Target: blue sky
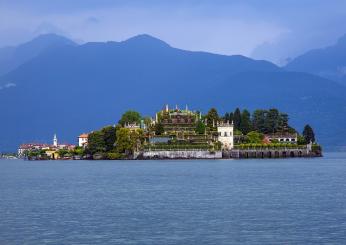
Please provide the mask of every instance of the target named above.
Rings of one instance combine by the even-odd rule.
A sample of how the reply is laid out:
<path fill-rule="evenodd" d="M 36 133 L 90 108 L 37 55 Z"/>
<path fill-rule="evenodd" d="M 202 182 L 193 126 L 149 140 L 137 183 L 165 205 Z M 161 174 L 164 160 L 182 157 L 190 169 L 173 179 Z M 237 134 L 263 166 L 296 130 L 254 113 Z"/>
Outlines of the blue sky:
<path fill-rule="evenodd" d="M 280 0 L 236 0 L 232 1 L 216 0 L 192 0 L 188 1 L 178 0 L 149 0 L 145 1 L 87 0 L 0 0 L 0 46 L 14 45 L 28 40 L 40 34 L 52 32 L 61 34 L 80 42 L 113 40 L 120 41 L 135 35 L 145 33 L 158 37 L 175 47 L 191 50 L 200 50 L 223 54 L 240 54 L 259 59 L 266 59 L 279 63 L 284 63 L 287 58 L 296 56 L 312 48 L 322 47 L 334 43 L 338 38 L 346 33 L 346 1 L 342 0 L 325 1 L 321 0 L 292 0 L 288 1 Z"/>

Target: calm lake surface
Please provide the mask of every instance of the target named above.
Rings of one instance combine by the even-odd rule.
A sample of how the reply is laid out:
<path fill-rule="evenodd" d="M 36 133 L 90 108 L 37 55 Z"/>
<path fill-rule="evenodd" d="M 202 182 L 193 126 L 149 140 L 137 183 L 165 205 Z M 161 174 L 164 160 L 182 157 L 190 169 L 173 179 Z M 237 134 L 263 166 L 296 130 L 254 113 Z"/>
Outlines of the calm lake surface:
<path fill-rule="evenodd" d="M 42 161 L 0 160 L 0 245 L 23 244 L 195 244 L 346 244 L 346 153 L 328 153 L 324 158 L 310 159 L 252 160 L 130 161 Z"/>

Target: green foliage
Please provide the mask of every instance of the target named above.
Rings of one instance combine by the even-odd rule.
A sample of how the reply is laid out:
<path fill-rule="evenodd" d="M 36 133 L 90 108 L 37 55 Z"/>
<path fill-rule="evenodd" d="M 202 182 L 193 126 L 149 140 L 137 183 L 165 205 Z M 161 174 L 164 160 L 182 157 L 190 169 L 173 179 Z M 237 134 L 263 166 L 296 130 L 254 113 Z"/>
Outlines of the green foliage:
<path fill-rule="evenodd" d="M 126 123 L 135 123 L 140 124 L 141 116 L 138 112 L 130 110 L 124 113 L 119 121 L 119 125 L 120 124 L 123 126 L 125 126 Z"/>
<path fill-rule="evenodd" d="M 264 110 L 256 110 L 253 112 L 252 119 L 252 124 L 253 130 L 266 134 L 272 134 L 280 132 L 281 133 L 295 133 L 296 131 L 292 128 L 289 126 L 288 121 L 289 119 L 287 114 L 279 112 L 277 109 L 273 108 L 274 109 Z"/>
<path fill-rule="evenodd" d="M 235 112 L 234 110 L 233 119 L 234 129 L 242 131 L 241 130 L 241 113 L 239 108 L 236 108 Z"/>
<path fill-rule="evenodd" d="M 213 126 L 213 121 L 215 125 L 216 125 L 219 120 L 219 116 L 217 110 L 215 108 L 211 108 L 208 112 L 206 116 L 207 122 L 207 126 L 210 128 L 214 127 Z"/>
<path fill-rule="evenodd" d="M 113 126 L 107 126 L 103 128 L 102 127 L 101 132 L 103 136 L 103 138 L 105 149 L 105 151 L 108 152 L 114 149 L 114 145 L 116 140 L 116 128 Z"/>
<path fill-rule="evenodd" d="M 120 128 L 116 133 L 117 140 L 116 143 L 116 151 L 119 153 L 123 153 L 126 155 L 132 155 L 134 151 L 139 150 L 140 147 L 144 140 L 144 135 L 142 130 L 131 130 L 127 128 Z"/>
<path fill-rule="evenodd" d="M 105 152 L 106 150 L 106 145 L 104 139 L 104 135 L 102 131 L 94 131 L 88 135 L 88 145 L 86 149 L 87 153 L 92 154 L 92 155 L 98 152 Z"/>
<path fill-rule="evenodd" d="M 122 159 L 123 157 L 123 155 L 119 153 L 115 152 L 110 152 L 108 153 L 107 154 L 107 159 L 112 160 Z"/>
<path fill-rule="evenodd" d="M 250 115 L 249 111 L 245 110 L 244 109 L 241 115 L 240 126 L 240 131 L 244 134 L 246 135 L 247 134 L 251 131 L 252 127 L 251 122 Z"/>
<path fill-rule="evenodd" d="M 196 125 L 195 133 L 196 132 L 198 134 L 203 134 L 205 133 L 205 129 L 206 129 L 205 125 L 202 121 L 198 121 Z"/>
<path fill-rule="evenodd" d="M 60 149 L 57 151 L 60 157 L 62 157 L 66 156 L 69 152 L 67 149 Z"/>
<path fill-rule="evenodd" d="M 159 122 L 160 123 L 156 123 L 154 128 L 155 132 L 155 135 L 162 135 L 164 133 L 164 129 L 163 125 Z"/>
<path fill-rule="evenodd" d="M 249 143 L 262 143 L 264 136 L 263 134 L 256 131 L 252 131 L 247 134 L 247 139 Z"/>
<path fill-rule="evenodd" d="M 241 136 L 242 134 L 242 132 L 240 130 L 236 129 L 234 131 L 234 135 L 237 136 Z"/>
<path fill-rule="evenodd" d="M 305 140 L 304 136 L 300 135 L 298 135 L 297 142 L 298 145 L 306 145 L 307 143 Z"/>
<path fill-rule="evenodd" d="M 305 142 L 310 143 L 310 142 L 314 143 L 315 141 L 315 135 L 313 130 L 311 126 L 309 125 L 305 125 L 303 132 L 303 136 L 305 140 Z"/>

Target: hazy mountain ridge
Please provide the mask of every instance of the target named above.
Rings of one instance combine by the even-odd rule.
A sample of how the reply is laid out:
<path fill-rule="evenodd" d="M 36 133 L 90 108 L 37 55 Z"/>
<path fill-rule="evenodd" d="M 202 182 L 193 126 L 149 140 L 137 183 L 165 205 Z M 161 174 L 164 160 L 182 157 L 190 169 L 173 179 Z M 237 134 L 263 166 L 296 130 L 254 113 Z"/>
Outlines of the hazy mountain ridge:
<path fill-rule="evenodd" d="M 312 73 L 332 80 L 341 82 L 342 84 L 346 85 L 346 34 L 333 45 L 325 48 L 311 50 L 301 55 L 294 59 L 285 66 L 285 69 L 292 71 L 299 71 Z"/>
<path fill-rule="evenodd" d="M 64 37 L 54 34 L 44 34 L 46 35 L 41 35 L 28 42 L 22 44 L 15 47 L 8 47 L 0 48 L 0 75 L 2 75 L 13 70 L 22 64 L 28 61 L 50 48 L 55 48 L 60 46 L 69 45 L 75 46 L 76 44 L 72 41 Z"/>
<path fill-rule="evenodd" d="M 253 60 L 243 56 L 229 56 L 187 51 L 174 48 L 160 40 L 146 35 L 141 35 L 122 42 L 88 43 L 80 46 L 66 45 L 47 49 L 37 56 L 0 78 L 0 84 L 11 82 L 17 85 L 6 90 L 0 90 L 0 108 L 5 119 L 1 124 L 0 132 L 3 136 L 0 141 L 0 149 L 13 149 L 20 143 L 31 141 L 48 141 L 55 132 L 62 139 L 75 142 L 77 134 L 99 128 L 104 125 L 116 123 L 121 113 L 129 109 L 135 109 L 146 115 L 152 115 L 166 103 L 173 105 L 178 104 L 182 106 L 188 104 L 190 108 L 206 111 L 214 105 L 222 113 L 233 110 L 238 106 L 250 109 L 276 107 L 290 113 L 293 124 L 301 129 L 304 123 L 310 123 L 316 128 L 317 134 L 323 143 L 330 145 L 346 145 L 345 141 L 341 135 L 346 133 L 342 124 L 346 114 L 345 88 L 337 83 L 310 74 L 295 72 L 285 72 L 270 62 Z"/>

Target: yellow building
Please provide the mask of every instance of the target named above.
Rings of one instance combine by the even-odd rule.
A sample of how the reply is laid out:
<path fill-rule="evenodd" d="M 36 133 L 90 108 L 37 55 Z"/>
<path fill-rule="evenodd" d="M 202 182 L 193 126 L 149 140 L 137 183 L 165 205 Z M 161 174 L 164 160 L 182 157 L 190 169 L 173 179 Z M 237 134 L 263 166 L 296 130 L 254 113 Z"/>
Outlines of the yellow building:
<path fill-rule="evenodd" d="M 60 158 L 59 153 L 57 151 L 53 150 L 47 150 L 46 153 L 49 158 L 53 160 L 56 160 Z"/>

